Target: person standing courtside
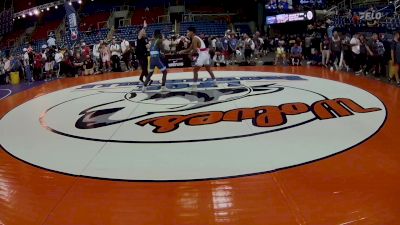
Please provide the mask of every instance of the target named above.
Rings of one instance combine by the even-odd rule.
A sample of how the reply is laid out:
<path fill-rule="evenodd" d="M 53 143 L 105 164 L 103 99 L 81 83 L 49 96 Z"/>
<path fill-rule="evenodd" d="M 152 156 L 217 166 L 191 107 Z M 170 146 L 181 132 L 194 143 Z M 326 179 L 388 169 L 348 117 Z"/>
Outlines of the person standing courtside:
<path fill-rule="evenodd" d="M 116 42 L 116 38 L 114 37 L 112 41 L 112 43 L 110 47 L 111 55 L 112 67 L 112 71 L 115 72 L 121 72 L 121 66 L 120 62 L 121 52 L 121 46 Z"/>
<path fill-rule="evenodd" d="M 132 51 L 131 48 L 129 41 L 128 41 L 125 39 L 123 39 L 121 43 L 122 56 L 122 60 L 123 60 L 126 66 L 127 71 L 132 71 L 131 54 L 132 56 L 131 51 Z"/>
<path fill-rule="evenodd" d="M 400 36 L 399 32 L 396 32 L 394 36 L 391 50 L 392 62 L 392 73 L 388 75 L 390 76 L 389 81 L 392 81 L 394 75 L 398 87 L 400 87 L 400 80 L 399 76 L 400 66 Z"/>
<path fill-rule="evenodd" d="M 101 47 L 101 56 L 103 64 L 103 71 L 109 72 L 111 71 L 110 68 L 111 64 L 110 62 L 111 54 L 109 46 L 105 43 L 103 43 Z"/>

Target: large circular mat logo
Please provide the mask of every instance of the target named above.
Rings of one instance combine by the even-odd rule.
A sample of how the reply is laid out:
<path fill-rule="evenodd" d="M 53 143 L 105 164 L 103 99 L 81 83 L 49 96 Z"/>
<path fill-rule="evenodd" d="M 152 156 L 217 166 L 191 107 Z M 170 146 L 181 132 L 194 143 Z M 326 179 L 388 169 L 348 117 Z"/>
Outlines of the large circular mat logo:
<path fill-rule="evenodd" d="M 386 115 L 385 107 L 381 101 L 366 91 L 338 82 L 298 75 L 257 72 L 232 71 L 228 72 L 217 72 L 218 82 L 214 83 L 204 78 L 196 90 L 191 89 L 192 73 L 169 74 L 168 86 L 170 92 L 160 92 L 156 84 L 144 92 L 140 91 L 141 85 L 136 78 L 125 78 L 74 87 L 35 98 L 9 112 L 0 122 L 0 144 L 13 155 L 32 164 L 51 170 L 82 176 L 111 179 L 151 181 L 192 180 L 230 177 L 273 171 L 321 159 L 349 149 L 365 141 L 378 131 L 385 121 Z"/>

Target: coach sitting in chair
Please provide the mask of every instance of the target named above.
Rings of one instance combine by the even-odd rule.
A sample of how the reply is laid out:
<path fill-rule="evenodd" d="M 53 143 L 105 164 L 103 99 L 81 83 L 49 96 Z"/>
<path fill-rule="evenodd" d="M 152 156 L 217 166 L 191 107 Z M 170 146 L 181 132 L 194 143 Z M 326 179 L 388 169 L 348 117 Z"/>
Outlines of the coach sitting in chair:
<path fill-rule="evenodd" d="M 302 52 L 302 48 L 297 41 L 291 49 L 290 57 L 290 61 L 291 65 L 297 65 L 297 66 L 301 65 L 301 62 L 303 57 Z"/>

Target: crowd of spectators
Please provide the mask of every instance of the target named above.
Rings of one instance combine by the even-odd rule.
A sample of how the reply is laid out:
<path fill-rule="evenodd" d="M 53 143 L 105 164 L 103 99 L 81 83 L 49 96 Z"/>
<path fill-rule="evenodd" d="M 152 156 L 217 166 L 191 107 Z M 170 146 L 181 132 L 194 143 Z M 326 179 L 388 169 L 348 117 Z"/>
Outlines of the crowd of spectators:
<path fill-rule="evenodd" d="M 204 34 L 199 34 L 209 49 L 214 66 L 243 65 L 254 65 L 261 59 L 273 55 L 275 65 L 282 65 L 303 66 L 308 65 L 325 67 L 331 70 L 339 70 L 352 71 L 356 75 L 372 75 L 377 79 L 384 79 L 395 80 L 400 87 L 399 73 L 400 53 L 399 35 L 396 31 L 391 40 L 387 39 L 384 33 L 368 35 L 361 33 L 353 34 L 335 31 L 328 23 L 317 27 L 310 27 L 308 31 L 301 34 L 281 35 L 261 35 L 260 31 L 253 34 L 240 34 L 230 30 L 221 36 L 208 36 Z M 10 72 L 19 72 L 21 78 L 29 82 L 37 80 L 49 80 L 61 77 L 67 77 L 86 76 L 108 72 L 119 72 L 136 70 L 139 66 L 136 53 L 137 37 L 132 37 L 130 41 L 125 39 L 119 40 L 117 36 L 109 40 L 100 41 L 93 46 L 89 46 L 84 43 L 78 43 L 71 48 L 57 47 L 54 37 L 49 37 L 47 45 L 42 45 L 42 52 L 35 52 L 31 46 L 24 49 L 24 53 L 20 55 L 12 55 L 0 60 L 0 83 L 10 83 Z M 164 53 L 173 55 L 189 47 L 191 41 L 185 36 L 172 36 L 164 37 L 163 41 Z M 151 34 L 149 34 L 148 41 L 151 40 Z"/>

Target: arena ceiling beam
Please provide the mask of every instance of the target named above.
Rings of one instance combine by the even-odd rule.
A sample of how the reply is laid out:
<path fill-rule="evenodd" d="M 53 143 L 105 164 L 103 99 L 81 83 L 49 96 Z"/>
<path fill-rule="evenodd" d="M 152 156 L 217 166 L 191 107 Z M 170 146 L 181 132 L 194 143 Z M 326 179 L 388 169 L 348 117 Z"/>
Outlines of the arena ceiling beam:
<path fill-rule="evenodd" d="M 53 8 L 57 6 L 57 7 L 64 4 L 66 1 L 67 0 L 58 0 L 60 1 L 56 1 L 49 3 L 48 3 L 30 8 L 13 14 L 14 19 L 15 18 L 18 18 L 23 17 L 29 15 L 35 15 L 35 12 L 37 12 L 37 14 L 41 13 L 43 9 L 43 11 L 47 10 L 47 8 Z M 68 2 L 72 2 L 70 3 L 76 2 L 83 1 L 81 0 L 68 0 Z"/>

